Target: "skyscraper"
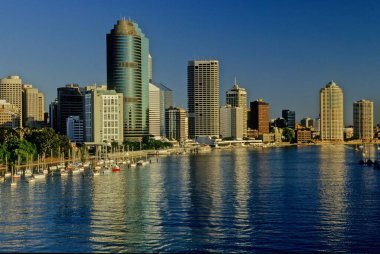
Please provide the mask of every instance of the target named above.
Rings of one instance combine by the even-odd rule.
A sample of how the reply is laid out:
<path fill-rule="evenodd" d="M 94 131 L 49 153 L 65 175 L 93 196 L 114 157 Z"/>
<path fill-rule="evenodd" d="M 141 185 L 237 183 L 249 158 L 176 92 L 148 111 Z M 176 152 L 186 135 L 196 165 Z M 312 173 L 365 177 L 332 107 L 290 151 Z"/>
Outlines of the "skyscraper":
<path fill-rule="evenodd" d="M 107 36 L 107 84 L 109 89 L 123 94 L 123 110 L 124 114 L 123 119 L 123 131 L 124 139 L 136 140 L 140 140 L 143 136 L 148 135 L 149 80 L 149 41 L 142 32 L 136 23 L 123 19 L 117 21 L 117 23 Z"/>
<path fill-rule="evenodd" d="M 258 99 L 257 101 L 251 102 L 250 107 L 251 119 L 251 124 L 250 128 L 256 130 L 257 130 L 259 135 L 262 134 L 269 133 L 269 103 L 263 101 L 262 99 Z"/>
<path fill-rule="evenodd" d="M 214 136 L 219 137 L 219 61 L 215 60 L 195 60 L 188 62 L 188 97 L 189 119 L 189 135 L 191 139 L 199 136 Z"/>
<path fill-rule="evenodd" d="M 295 111 L 290 111 L 289 109 L 286 109 L 282 110 L 282 117 L 285 119 L 287 127 L 294 129 L 295 129 Z"/>
<path fill-rule="evenodd" d="M 159 87 L 158 87 L 152 83 L 150 83 L 149 86 L 149 134 L 155 136 L 160 136 L 161 134 L 160 127 L 161 129 L 161 122 L 160 101 L 160 91 Z"/>
<path fill-rule="evenodd" d="M 374 127 L 373 120 L 373 102 L 368 100 L 360 100 L 353 103 L 353 114 L 354 134 L 354 138 L 357 139 L 371 140 L 374 136 L 373 127 Z"/>
<path fill-rule="evenodd" d="M 240 87 L 239 86 L 236 81 L 236 77 L 235 80 L 234 84 L 232 88 L 226 92 L 226 104 L 228 104 L 232 106 L 233 107 L 241 107 L 243 111 L 243 121 L 242 119 L 243 125 L 243 137 L 247 137 L 247 93 L 245 89 Z"/>
<path fill-rule="evenodd" d="M 343 91 L 335 82 L 331 81 L 325 87 L 320 90 L 320 119 L 321 129 L 320 129 L 322 141 L 343 141 L 343 130 L 344 126 L 343 115 Z"/>
<path fill-rule="evenodd" d="M 18 108 L 19 115 L 20 116 L 16 117 L 15 122 L 18 127 L 22 127 L 22 81 L 19 76 L 9 76 L 6 78 L 0 79 L 0 100 L 4 100 L 8 103 L 12 104 Z"/>
<path fill-rule="evenodd" d="M 66 119 L 70 116 L 78 116 L 83 120 L 83 100 L 84 92 L 83 88 L 81 88 L 76 84 L 69 84 L 64 87 L 57 88 L 57 98 L 58 102 L 57 107 L 57 131 L 65 136 L 67 132 L 66 129 Z"/>

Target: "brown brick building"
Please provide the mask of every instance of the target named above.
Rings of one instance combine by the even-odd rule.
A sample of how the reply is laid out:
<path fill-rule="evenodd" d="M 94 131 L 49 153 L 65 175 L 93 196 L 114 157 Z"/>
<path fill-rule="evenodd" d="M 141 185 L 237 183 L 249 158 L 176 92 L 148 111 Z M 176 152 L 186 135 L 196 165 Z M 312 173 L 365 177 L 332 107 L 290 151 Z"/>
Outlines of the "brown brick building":
<path fill-rule="evenodd" d="M 250 103 L 250 108 L 251 106 L 250 113 L 250 126 L 249 126 L 251 129 L 258 130 L 259 135 L 262 134 L 269 133 L 269 103 L 265 102 L 261 99 L 258 100 Z"/>

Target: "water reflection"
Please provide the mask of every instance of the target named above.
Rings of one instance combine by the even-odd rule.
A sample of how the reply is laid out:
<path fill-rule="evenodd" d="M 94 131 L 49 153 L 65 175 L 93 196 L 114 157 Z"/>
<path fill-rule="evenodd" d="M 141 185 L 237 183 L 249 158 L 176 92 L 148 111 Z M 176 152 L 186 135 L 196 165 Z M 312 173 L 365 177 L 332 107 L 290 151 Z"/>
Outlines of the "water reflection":
<path fill-rule="evenodd" d="M 11 188 L 9 181 L 0 185 L 0 239 L 2 251 L 23 252 L 27 251 L 40 252 L 185 252 L 198 251 L 231 252 L 322 251 L 371 252 L 380 251 L 380 244 L 377 240 L 377 230 L 380 224 L 380 172 L 357 164 L 357 153 L 345 146 L 308 146 L 276 149 L 237 149 L 229 151 L 214 151 L 209 154 L 170 156 L 141 168 L 125 168 L 121 172 L 95 177 L 88 175 L 84 176 L 51 177 L 30 185 L 21 180 L 16 187 Z"/>
<path fill-rule="evenodd" d="M 190 202 L 191 206 L 188 212 L 188 222 L 191 226 L 191 238 L 189 244 L 193 244 L 188 248 L 191 250 L 196 250 L 205 249 L 205 247 L 215 244 L 213 241 L 214 228 L 218 228 L 217 221 L 219 217 L 221 201 L 220 200 L 220 189 L 221 185 L 220 172 L 220 158 L 214 154 L 210 156 L 204 154 L 197 156 L 190 156 Z"/>
<path fill-rule="evenodd" d="M 319 192 L 319 199 L 320 205 L 318 210 L 318 214 L 320 218 L 320 226 L 321 238 L 326 238 L 325 243 L 330 245 L 331 248 L 339 250 L 343 235 L 347 224 L 346 211 L 347 207 L 346 192 L 347 173 L 346 162 L 346 148 L 342 145 L 331 145 L 327 146 L 319 146 L 319 180 L 318 184 Z"/>

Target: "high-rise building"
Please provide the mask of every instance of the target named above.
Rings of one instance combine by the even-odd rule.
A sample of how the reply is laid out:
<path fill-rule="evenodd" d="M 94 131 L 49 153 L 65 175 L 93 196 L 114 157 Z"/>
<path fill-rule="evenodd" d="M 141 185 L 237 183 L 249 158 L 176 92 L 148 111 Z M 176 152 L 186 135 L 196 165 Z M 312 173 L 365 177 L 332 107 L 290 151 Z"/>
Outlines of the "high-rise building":
<path fill-rule="evenodd" d="M 242 139 L 244 136 L 243 137 L 244 129 L 244 124 L 243 120 L 244 116 L 244 111 L 242 107 L 233 107 L 229 104 L 226 105 L 220 108 L 220 135 L 224 138 Z"/>
<path fill-rule="evenodd" d="M 22 108 L 23 122 L 23 126 L 30 127 L 39 127 L 42 122 L 43 124 L 44 118 L 44 95 L 35 88 L 30 84 L 24 84 L 22 87 Z"/>
<path fill-rule="evenodd" d="M 284 109 L 283 111 L 282 109 L 282 117 L 285 119 L 287 127 L 294 129 L 295 129 L 295 122 L 296 124 L 295 115 L 295 111 L 292 111 L 288 109 Z"/>
<path fill-rule="evenodd" d="M 122 143 L 123 141 L 123 93 L 118 93 L 114 90 L 107 90 L 107 85 L 99 86 L 85 86 L 84 113 L 84 133 L 86 142 L 105 143 L 115 142 Z"/>
<path fill-rule="evenodd" d="M 161 127 L 160 96 L 160 91 L 159 87 L 158 87 L 152 83 L 150 83 L 149 86 L 149 134 L 155 136 L 160 136 L 161 134 L 160 127 Z"/>
<path fill-rule="evenodd" d="M 343 141 L 343 130 L 344 126 L 343 115 L 343 91 L 335 82 L 331 81 L 325 87 L 320 90 L 320 121 L 321 126 L 320 131 L 321 141 Z"/>
<path fill-rule="evenodd" d="M 78 116 L 68 116 L 70 117 L 66 118 L 66 131 L 67 131 L 66 135 L 71 141 L 76 142 L 83 142 L 84 140 L 84 135 L 83 120 Z"/>
<path fill-rule="evenodd" d="M 250 128 L 256 130 L 257 130 L 259 135 L 267 133 L 269 133 L 269 110 L 270 108 L 269 103 L 265 102 L 261 99 L 257 99 L 259 100 L 250 103 L 250 108 L 251 118 L 250 116 L 251 123 Z"/>
<path fill-rule="evenodd" d="M 66 119 L 70 116 L 78 116 L 83 120 L 83 98 L 84 92 L 83 88 L 81 88 L 76 84 L 69 84 L 64 87 L 57 88 L 57 98 L 58 102 L 57 107 L 57 131 L 62 134 L 66 136 Z"/>
<path fill-rule="evenodd" d="M 12 128 L 14 129 L 19 127 L 19 108 L 16 106 L 7 102 L 5 101 L 7 100 L 0 100 L 0 127 L 3 128 Z"/>
<path fill-rule="evenodd" d="M 373 129 L 374 125 L 373 120 L 373 102 L 368 100 L 360 100 L 353 103 L 353 114 L 354 134 L 354 138 L 359 139 L 370 140 L 374 138 L 374 134 Z"/>
<path fill-rule="evenodd" d="M 215 60 L 196 60 L 188 62 L 188 97 L 189 119 L 189 134 L 190 138 L 195 138 L 199 136 L 206 136 L 219 137 L 219 65 L 219 61 Z"/>
<path fill-rule="evenodd" d="M 139 140 L 144 136 L 148 135 L 149 85 L 149 40 L 142 32 L 136 23 L 124 19 L 117 22 L 117 23 L 107 36 L 107 84 L 109 90 L 114 90 L 118 93 L 123 93 L 123 133 L 124 139 Z"/>
<path fill-rule="evenodd" d="M 19 116 L 15 119 L 17 127 L 22 127 L 22 81 L 19 76 L 9 76 L 6 78 L 0 79 L 0 99 L 2 100 L 6 100 L 6 102 L 14 105 L 18 108 L 19 112 Z"/>
<path fill-rule="evenodd" d="M 172 90 L 163 85 L 159 83 L 154 82 L 151 80 L 149 84 L 149 134 L 156 136 L 166 136 L 165 125 L 165 110 L 173 105 Z"/>
<path fill-rule="evenodd" d="M 173 140 L 173 139 L 181 142 L 186 141 L 188 137 L 188 115 L 185 109 L 174 107 L 170 107 L 165 110 L 166 118 L 165 116 L 166 122 L 166 137 L 169 139 Z"/>
<path fill-rule="evenodd" d="M 245 89 L 240 87 L 239 86 L 236 81 L 236 77 L 235 80 L 234 84 L 232 88 L 226 92 L 226 104 L 228 104 L 232 106 L 233 107 L 241 107 L 243 111 L 243 120 L 242 118 L 243 126 L 243 137 L 247 137 L 247 93 Z"/>
<path fill-rule="evenodd" d="M 154 82 L 152 78 L 152 58 L 150 54 L 148 60 L 149 66 L 149 134 L 156 136 L 166 136 L 166 131 L 165 110 L 173 105 L 173 94 L 171 89 L 167 87 L 160 83 Z M 159 104 L 157 107 L 157 102 Z M 157 114 L 159 109 L 159 114 Z"/>

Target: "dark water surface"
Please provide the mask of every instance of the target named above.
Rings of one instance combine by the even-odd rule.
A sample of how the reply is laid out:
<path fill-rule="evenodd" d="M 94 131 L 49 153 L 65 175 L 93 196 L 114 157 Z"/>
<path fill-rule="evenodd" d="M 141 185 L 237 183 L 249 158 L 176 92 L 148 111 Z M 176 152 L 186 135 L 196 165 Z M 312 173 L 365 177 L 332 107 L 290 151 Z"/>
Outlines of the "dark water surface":
<path fill-rule="evenodd" d="M 214 151 L 207 154 L 172 156 L 159 159 L 159 163 L 155 162 L 142 168 L 124 169 L 119 173 L 94 177 L 89 175 L 85 177 L 78 176 L 52 177 L 30 184 L 21 179 L 16 187 L 11 188 L 9 180 L 0 185 L 0 252 L 197 252 L 201 251 L 220 252 L 271 252 L 284 251 L 293 252 L 338 251 L 361 252 L 380 252 L 380 171 L 357 165 L 361 155 L 348 146 L 313 146 L 263 149 L 239 149 L 227 151 Z"/>

